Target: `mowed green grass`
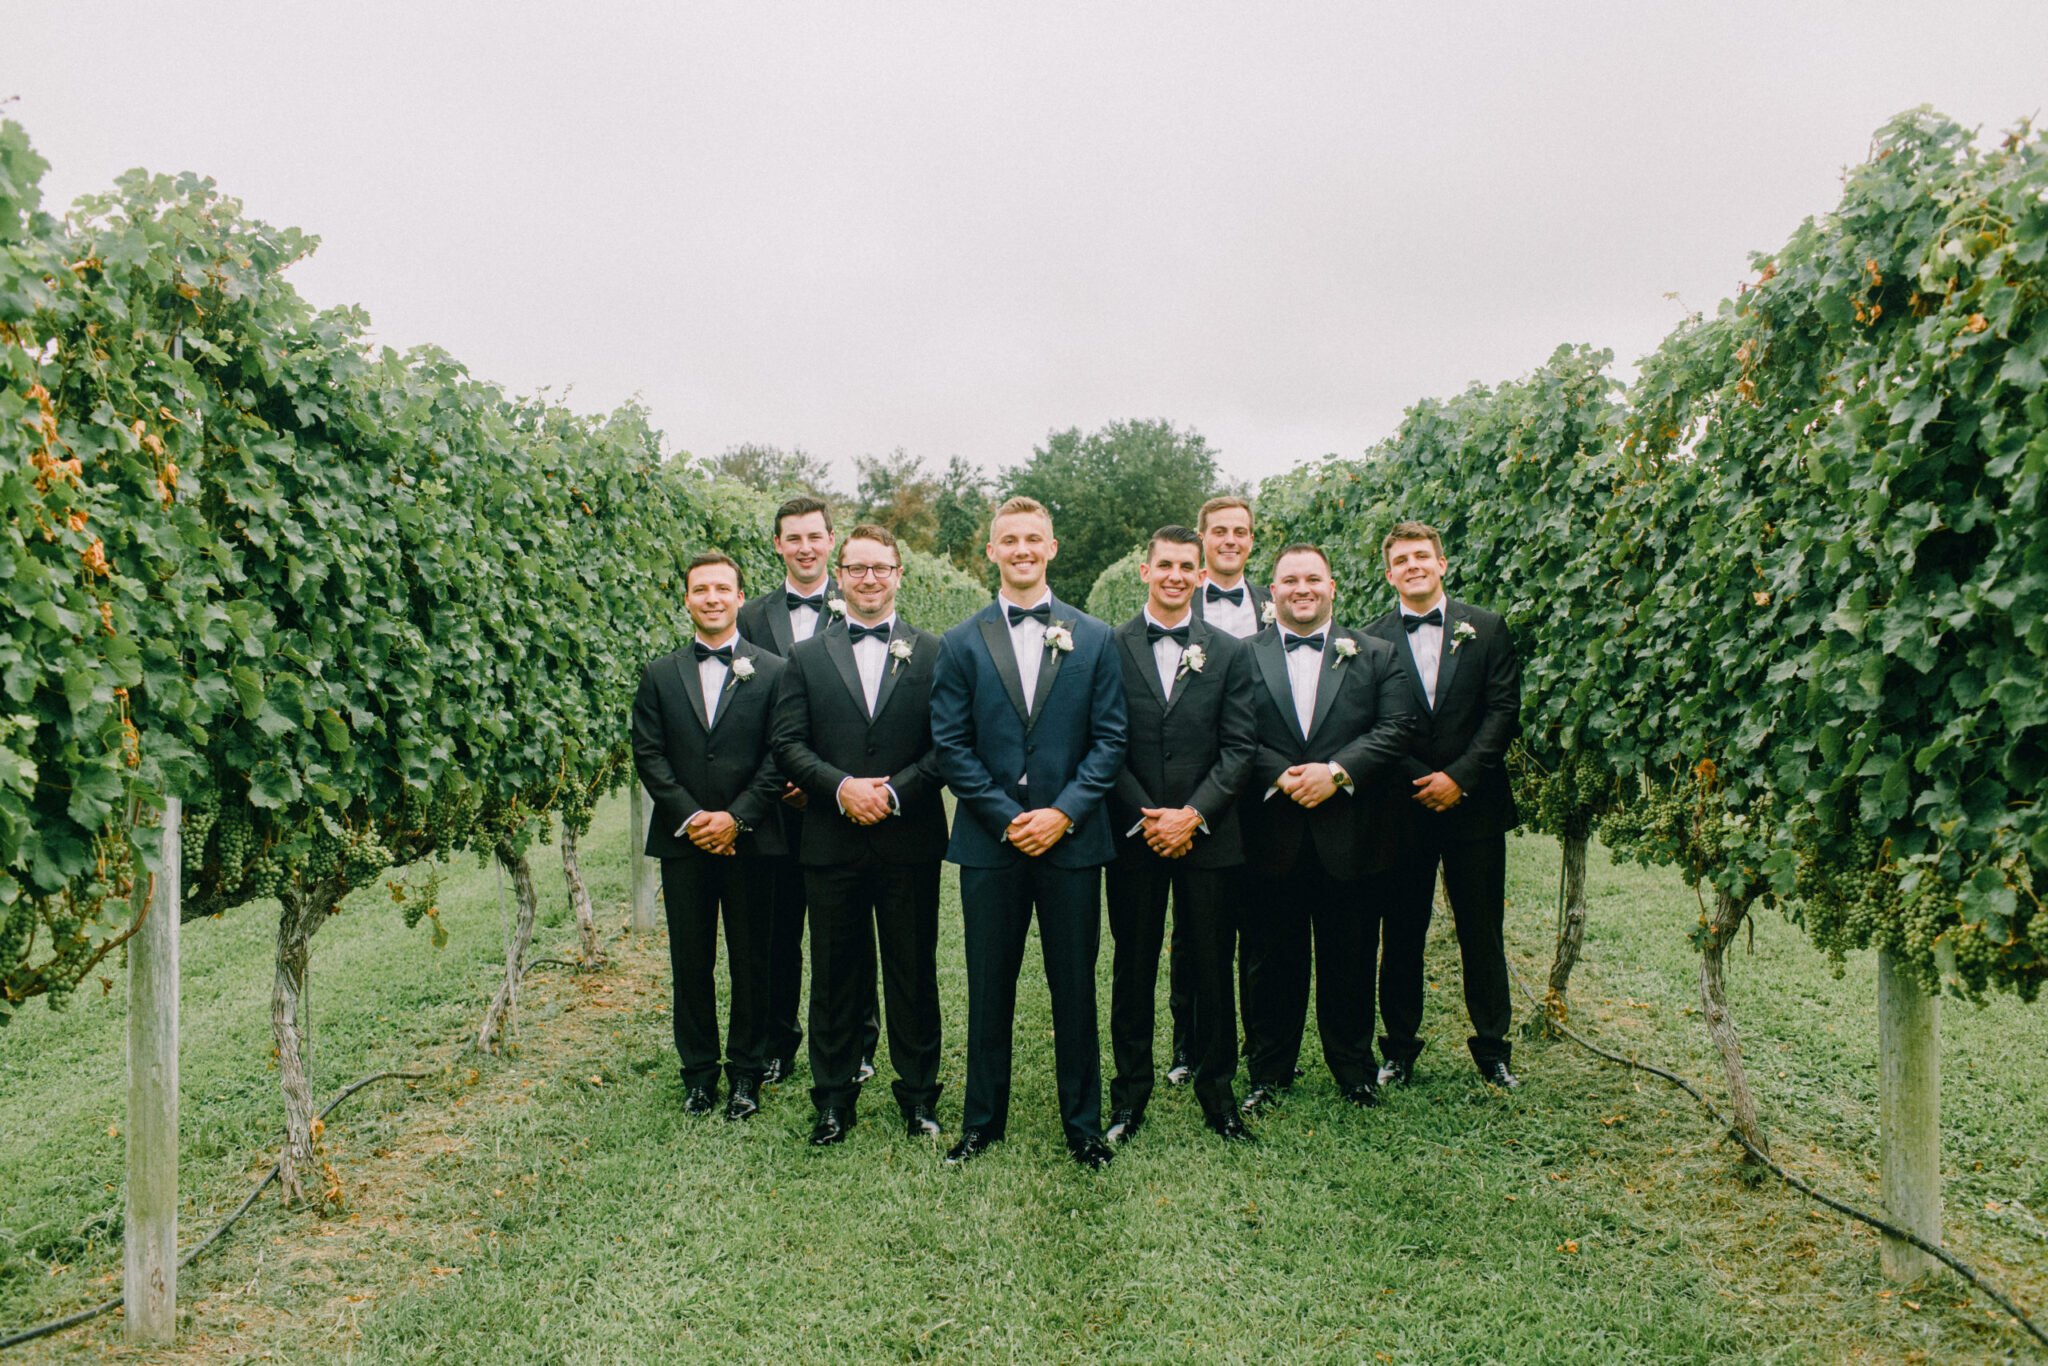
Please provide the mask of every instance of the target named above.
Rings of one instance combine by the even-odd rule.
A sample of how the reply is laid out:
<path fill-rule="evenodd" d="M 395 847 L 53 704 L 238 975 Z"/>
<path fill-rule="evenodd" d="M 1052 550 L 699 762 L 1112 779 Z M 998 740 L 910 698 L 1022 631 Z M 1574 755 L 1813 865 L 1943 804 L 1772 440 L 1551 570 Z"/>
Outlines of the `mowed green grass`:
<path fill-rule="evenodd" d="M 479 1060 L 458 1049 L 496 977 L 501 931 L 494 871 L 466 863 L 449 870 L 442 901 L 452 943 L 436 952 L 376 888 L 358 895 L 314 943 L 314 1073 L 322 1098 L 365 1071 L 424 1064 L 433 1081 L 373 1087 L 336 1114 L 325 1144 L 345 1204 L 329 1218 L 264 1203 L 185 1276 L 180 1358 L 390 1361 L 1680 1361 L 1999 1360 L 2031 1342 L 1951 1278 L 1897 1291 L 1879 1278 L 1874 1236 L 1738 1168 L 1734 1150 L 1681 1092 L 1555 1041 L 1518 1042 L 1519 1093 L 1492 1093 L 1471 1074 L 1449 925 L 1433 932 L 1430 1040 L 1417 1085 L 1370 1112 L 1343 1104 L 1310 1045 L 1307 1075 L 1248 1152 L 1214 1142 L 1187 1091 L 1161 1087 L 1145 1131 L 1104 1174 L 1067 1161 L 1056 1121 L 1044 980 L 1026 963 L 1010 1140 L 965 1169 L 945 1169 L 940 1146 L 905 1139 L 879 1084 L 843 1148 L 810 1151 L 803 1073 L 746 1126 L 683 1117 L 669 1036 L 664 943 L 625 938 L 624 802 L 604 806 L 584 861 L 617 962 L 601 976 L 545 969 L 530 978 L 516 1056 Z M 33 1006 L 0 1036 L 0 1332 L 118 1293 L 123 1075 L 121 970 L 109 962 L 110 995 L 94 986 L 61 1015 Z M 1731 966 L 1735 1005 L 1777 1153 L 1831 1191 L 1876 1203 L 1874 969 L 1866 958 L 1837 980 L 1792 927 L 1767 914 Z M 2048 1010 L 2008 1000 L 1945 1008 L 1944 1165 L 1950 1240 L 2031 1306 L 2048 1307 Z M 200 1235 L 266 1165 L 278 1114 L 267 1014 L 272 920 L 253 907 L 185 930 L 185 1241 Z M 1667 873 L 1611 867 L 1596 850 L 1587 958 L 1577 980 L 1575 1021 L 1597 1038 L 1720 1089 L 1697 1013 L 1693 894 Z M 1533 836 L 1511 841 L 1511 957 L 1532 983 L 1548 963 L 1556 887 L 1556 844 Z M 940 973 L 949 1030 L 942 1120 L 957 1130 L 965 1002 L 955 876 L 949 868 Z M 126 1356 L 113 1318 L 18 1351 L 21 1360 Z M 541 847 L 542 956 L 573 939 L 553 849 Z M 1100 1007 L 1107 1019 L 1109 951 L 1105 933 Z"/>

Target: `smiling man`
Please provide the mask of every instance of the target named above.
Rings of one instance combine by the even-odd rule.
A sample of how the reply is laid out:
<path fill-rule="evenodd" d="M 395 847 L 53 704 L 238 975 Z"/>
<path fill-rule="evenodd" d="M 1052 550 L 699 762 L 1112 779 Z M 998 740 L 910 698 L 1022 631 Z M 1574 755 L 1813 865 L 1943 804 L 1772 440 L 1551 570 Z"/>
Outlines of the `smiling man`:
<path fill-rule="evenodd" d="M 1313 957 L 1319 1032 L 1326 1062 L 1344 1097 L 1363 1107 L 1378 1102 L 1372 1030 L 1380 906 L 1367 878 L 1392 862 L 1391 840 L 1362 795 L 1401 761 L 1414 720 L 1406 684 L 1391 645 L 1333 624 L 1335 586 L 1327 556 L 1315 545 L 1293 544 L 1279 551 L 1271 583 L 1278 621 L 1253 639 L 1251 651 L 1263 684 L 1257 690 L 1257 751 L 1243 815 L 1248 861 L 1263 890 L 1258 914 L 1245 923 L 1253 1006 L 1259 1013 L 1245 1111 L 1255 1113 L 1274 1105 L 1292 1082 L 1305 1024 Z"/>
<path fill-rule="evenodd" d="M 1466 1004 L 1474 1032 L 1467 1044 L 1482 1077 L 1505 1090 L 1519 1085 L 1510 1068 L 1512 1011 L 1504 949 L 1505 835 L 1519 820 L 1504 765 L 1505 749 L 1520 730 L 1520 670 L 1513 635 L 1504 619 L 1492 611 L 1449 598 L 1442 587 L 1447 564 L 1439 532 L 1427 524 L 1408 520 L 1393 527 L 1381 546 L 1387 581 L 1399 596 L 1395 608 L 1371 624 L 1370 633 L 1395 648 L 1419 718 L 1389 800 L 1389 822 L 1402 832 L 1386 910 L 1380 1001 L 1383 1024 L 1381 1082 L 1407 1084 L 1423 1045 L 1419 1035 L 1424 1006 L 1423 956 L 1439 867 L 1457 931 Z"/>
<path fill-rule="evenodd" d="M 932 732 L 941 772 L 959 802 L 946 857 L 960 867 L 968 989 L 967 1065 L 961 1136 L 946 1157 L 953 1164 L 969 1161 L 1006 1135 L 1017 981 L 1035 909 L 1053 1013 L 1057 1090 L 1066 1143 L 1074 1160 L 1091 1169 L 1108 1165 L 1114 1154 L 1103 1137 L 1095 975 L 1099 947 L 1101 869 L 1115 854 L 1105 801 L 1124 758 L 1127 719 L 1124 688 L 1106 624 L 1055 598 L 1045 578 L 1058 549 L 1049 512 L 1033 498 L 1013 497 L 996 509 L 985 550 L 1001 576 L 996 601 L 944 635 L 931 694 Z"/>
<path fill-rule="evenodd" d="M 1193 615 L 1190 602 L 1200 588 L 1200 536 L 1182 525 L 1155 530 L 1139 572 L 1148 590 L 1145 608 L 1115 631 L 1129 717 L 1127 756 L 1111 797 L 1118 855 L 1107 871 L 1107 896 L 1113 941 L 1111 1039 L 1116 1071 L 1111 1083 L 1109 1141 L 1126 1143 L 1143 1126 L 1154 1083 L 1155 1000 L 1159 959 L 1171 897 L 1177 971 L 1188 981 L 1193 1083 L 1207 1125 L 1228 1142 L 1250 1141 L 1236 1108 L 1237 1018 L 1232 992 L 1236 921 L 1230 895 L 1244 860 L 1237 805 L 1255 751 L 1253 670 L 1248 650 L 1239 640 Z"/>
<path fill-rule="evenodd" d="M 694 557 L 685 570 L 685 602 L 696 631 L 693 643 L 646 666 L 632 707 L 631 732 L 637 771 L 654 805 L 644 853 L 660 860 L 674 988 L 673 1026 L 688 1114 L 705 1115 L 715 1106 L 720 1057 L 714 977 L 718 925 L 723 918 L 731 985 L 726 1064 L 730 1085 L 727 1118 L 743 1120 L 759 1110 L 760 1086 L 769 1056 L 767 955 L 773 861 L 786 851 L 777 809 L 784 782 L 768 748 L 768 720 L 783 661 L 738 636 L 735 623 L 744 596 L 740 568 L 728 555 L 713 550 Z"/>

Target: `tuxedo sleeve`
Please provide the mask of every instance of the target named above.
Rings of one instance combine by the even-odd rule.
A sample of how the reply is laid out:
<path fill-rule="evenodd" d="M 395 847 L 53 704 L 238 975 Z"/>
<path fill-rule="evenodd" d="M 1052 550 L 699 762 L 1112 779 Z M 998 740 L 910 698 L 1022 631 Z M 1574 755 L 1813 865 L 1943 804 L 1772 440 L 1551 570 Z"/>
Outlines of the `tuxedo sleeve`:
<path fill-rule="evenodd" d="M 1374 672 L 1375 699 L 1372 725 L 1333 756 L 1334 761 L 1342 766 L 1356 788 L 1366 788 L 1374 780 L 1396 768 L 1404 758 L 1416 720 L 1400 665 L 1385 642 L 1366 637 L 1366 651 L 1361 653 L 1359 663 L 1369 659 Z"/>
<path fill-rule="evenodd" d="M 670 831 L 679 830 L 702 806 L 681 782 L 668 757 L 664 727 L 653 664 L 645 669 L 632 707 L 630 728 L 637 772 L 650 797 L 658 820 L 653 828 Z"/>
<path fill-rule="evenodd" d="M 1224 677 L 1224 693 L 1218 718 L 1219 740 L 1216 763 L 1188 801 L 1207 820 L 1213 820 L 1228 808 L 1245 786 L 1259 751 L 1256 735 L 1256 696 L 1254 691 L 1253 667 L 1248 650 L 1230 651 Z"/>
<path fill-rule="evenodd" d="M 782 773 L 814 801 L 836 805 L 837 791 L 848 774 L 826 762 L 812 747 L 810 707 L 805 667 L 794 659 L 784 668 L 773 714 L 770 748 Z"/>
<path fill-rule="evenodd" d="M 1521 694 L 1519 657 L 1510 628 L 1503 619 L 1497 635 L 1489 642 L 1484 715 L 1464 753 L 1443 770 L 1466 792 L 1481 790 L 1484 786 L 1502 781 L 1505 751 L 1520 729 Z"/>
<path fill-rule="evenodd" d="M 1128 740 L 1128 713 L 1121 668 L 1111 653 L 1106 632 L 1094 657 L 1090 699 L 1090 744 L 1070 781 L 1049 804 L 1067 816 L 1077 826 L 1096 810 L 1113 786 L 1124 764 Z"/>
<path fill-rule="evenodd" d="M 938 772 L 961 805 L 974 815 L 992 836 L 999 836 L 1023 810 L 994 780 L 975 749 L 976 736 L 973 715 L 973 661 L 962 657 L 962 650 L 950 636 L 942 641 L 930 698 L 932 736 Z"/>

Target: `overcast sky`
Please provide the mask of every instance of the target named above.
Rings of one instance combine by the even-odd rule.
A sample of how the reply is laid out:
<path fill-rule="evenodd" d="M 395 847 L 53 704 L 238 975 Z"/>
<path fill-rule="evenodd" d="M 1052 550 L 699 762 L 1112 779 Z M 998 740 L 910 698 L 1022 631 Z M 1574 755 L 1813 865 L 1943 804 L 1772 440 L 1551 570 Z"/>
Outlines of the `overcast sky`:
<path fill-rule="evenodd" d="M 1354 454 L 1388 433 L 1414 400 L 1528 372 L 1563 341 L 1609 346 L 1625 368 L 1683 316 L 1732 292 L 1749 259 L 1837 200 L 1840 174 L 1890 115 L 1924 102 L 1993 134 L 2048 104 L 2048 3 L 1668 4 L 830 4 L 29 4 L 8 0 L 0 92 L 53 168 L 44 188 L 53 208 L 135 166 L 210 174 L 256 216 L 319 234 L 322 248 L 291 277 L 316 304 L 363 304 L 385 343 L 435 342 L 511 390 L 570 387 L 580 408 L 641 396 L 675 447 L 706 456 L 745 441 L 802 447 L 832 460 L 850 485 L 853 456 L 901 447 L 940 463 L 955 452 L 991 468 L 1023 460 L 1051 429 L 1161 416 L 1203 432 L 1232 476 L 1256 479 L 1325 453 Z"/>

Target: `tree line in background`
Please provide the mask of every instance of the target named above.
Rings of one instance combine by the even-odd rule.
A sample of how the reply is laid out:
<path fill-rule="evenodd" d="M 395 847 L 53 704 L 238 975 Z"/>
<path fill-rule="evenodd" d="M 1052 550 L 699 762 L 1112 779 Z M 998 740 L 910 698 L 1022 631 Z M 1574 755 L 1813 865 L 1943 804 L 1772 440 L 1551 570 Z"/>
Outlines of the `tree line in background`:
<path fill-rule="evenodd" d="M 994 584 L 984 552 L 991 513 L 1001 498 L 1021 494 L 1036 498 L 1053 513 L 1061 550 L 1051 578 L 1070 600 L 1079 601 L 1104 570 L 1158 525 L 1189 520 L 1205 499 L 1226 489 L 1213 451 L 1200 433 L 1164 420 L 1116 421 L 1086 435 L 1075 427 L 1051 433 L 1027 460 L 992 475 L 956 454 L 939 470 L 900 447 L 889 455 L 856 457 L 857 483 L 850 493 L 836 487 L 829 463 L 803 450 L 752 444 L 734 446 L 707 462 L 715 474 L 776 497 L 805 493 L 825 499 L 857 519 L 888 527 L 903 545 L 948 559 L 963 571 Z"/>

